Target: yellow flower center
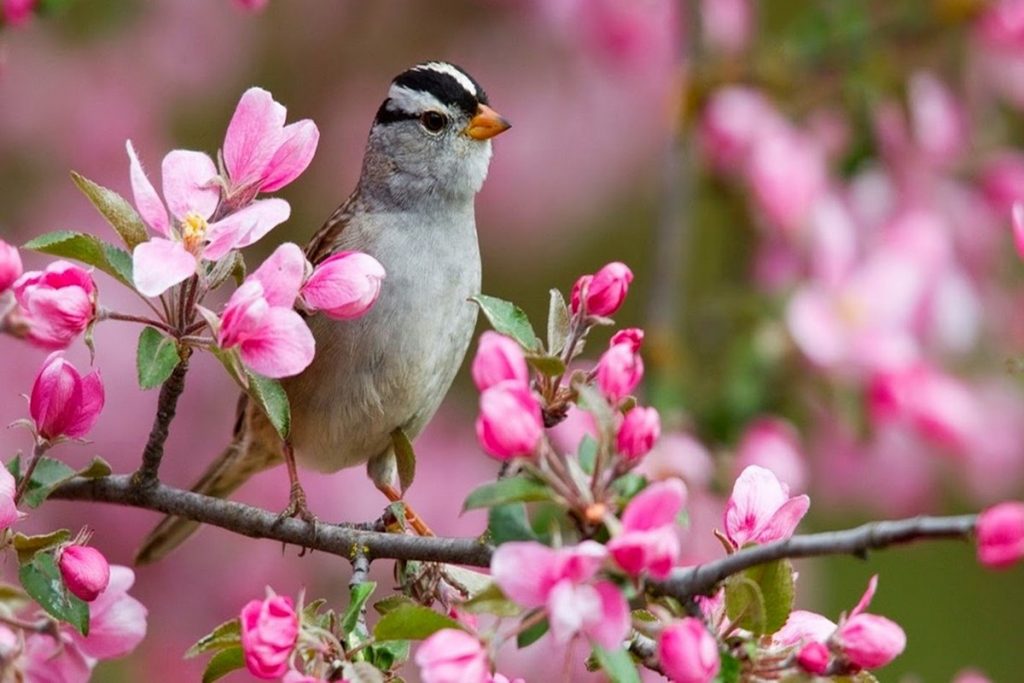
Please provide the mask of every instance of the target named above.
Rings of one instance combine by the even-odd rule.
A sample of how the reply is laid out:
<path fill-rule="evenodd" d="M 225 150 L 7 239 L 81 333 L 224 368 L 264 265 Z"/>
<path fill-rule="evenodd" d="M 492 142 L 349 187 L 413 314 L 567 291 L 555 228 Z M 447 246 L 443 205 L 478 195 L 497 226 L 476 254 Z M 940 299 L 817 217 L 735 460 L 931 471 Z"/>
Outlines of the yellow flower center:
<path fill-rule="evenodd" d="M 181 222 L 181 232 L 183 244 L 188 251 L 194 254 L 198 255 L 204 241 L 208 226 L 207 220 L 194 211 L 189 211 Z"/>

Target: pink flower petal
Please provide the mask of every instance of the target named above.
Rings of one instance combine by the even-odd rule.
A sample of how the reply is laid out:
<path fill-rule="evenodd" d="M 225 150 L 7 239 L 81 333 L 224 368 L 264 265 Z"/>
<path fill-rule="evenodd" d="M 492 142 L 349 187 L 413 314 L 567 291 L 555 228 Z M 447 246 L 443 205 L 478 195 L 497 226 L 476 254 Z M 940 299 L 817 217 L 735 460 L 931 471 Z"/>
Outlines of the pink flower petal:
<path fill-rule="evenodd" d="M 270 308 L 260 322 L 259 329 L 251 336 L 240 343 L 239 348 L 242 361 L 254 371 L 267 377 L 276 378 L 296 375 L 310 365 L 315 353 L 315 344 L 313 336 L 305 322 L 299 314 L 292 310 L 283 308 Z"/>
<path fill-rule="evenodd" d="M 259 179 L 281 143 L 282 131 L 286 117 L 286 108 L 274 101 L 269 91 L 254 87 L 247 90 L 240 99 L 226 132 L 223 151 L 224 162 L 233 186 L 240 186 Z"/>
<path fill-rule="evenodd" d="M 209 218 L 216 208 L 220 197 L 220 191 L 212 182 L 218 174 L 213 161 L 204 153 L 186 150 L 173 150 L 164 157 L 162 168 L 164 197 L 172 215 L 181 221 L 190 212 L 195 212 L 205 219 Z"/>
<path fill-rule="evenodd" d="M 255 201 L 246 207 L 209 226 L 208 237 L 209 243 L 204 250 L 203 257 L 210 260 L 218 260 L 231 250 L 243 248 L 256 242 L 272 229 L 287 220 L 290 215 L 290 205 L 284 200 L 275 198 Z"/>
<path fill-rule="evenodd" d="M 793 610 L 782 628 L 772 638 L 773 642 L 784 647 L 795 646 L 810 642 L 825 643 L 836 629 L 838 625 L 820 614 L 802 610 Z"/>
<path fill-rule="evenodd" d="M 849 619 L 865 611 L 871 602 L 877 589 L 878 579 L 878 575 L 874 574 L 870 579 L 865 592 L 857 604 L 850 613 L 848 617 Z"/>
<path fill-rule="evenodd" d="M 266 301 L 272 306 L 292 307 L 306 274 L 308 263 L 302 250 L 295 243 L 283 243 L 252 273 L 251 277 L 262 284 Z"/>
<path fill-rule="evenodd" d="M 123 656 L 135 648 L 145 635 L 147 610 L 138 600 L 126 594 L 134 581 L 134 572 L 125 566 L 111 565 L 110 570 L 110 581 L 107 587 L 90 606 L 90 635 L 83 637 L 72 630 L 71 637 L 82 652 L 91 657 L 106 659 Z"/>
<path fill-rule="evenodd" d="M 790 499 L 777 510 L 757 535 L 756 540 L 760 543 L 766 543 L 787 538 L 791 536 L 809 508 L 810 502 L 808 495 L 802 495 Z"/>
<path fill-rule="evenodd" d="M 763 528 L 780 507 L 787 501 L 788 497 L 782 485 L 771 471 L 758 466 L 748 466 L 737 479 L 727 505 L 724 522 L 728 537 L 739 546 L 756 539 Z"/>
<path fill-rule="evenodd" d="M 182 282 L 195 273 L 197 264 L 194 256 L 186 250 L 180 242 L 159 238 L 154 238 L 135 247 L 133 254 L 133 278 L 136 289 L 145 296 L 157 297 L 172 286 Z"/>
<path fill-rule="evenodd" d="M 552 577 L 557 561 L 556 551 L 535 542 L 508 542 L 499 546 L 493 556 L 491 563 L 492 577 L 508 598 L 520 605 L 530 608 L 543 605 L 553 584 Z"/>
<path fill-rule="evenodd" d="M 68 436 L 78 438 L 85 436 L 95 423 L 105 403 L 105 392 L 98 368 L 82 378 L 80 405 L 75 417 L 67 426 L 64 433 Z"/>
<path fill-rule="evenodd" d="M 126 146 L 130 161 L 130 177 L 135 205 L 144 221 L 155 231 L 165 237 L 170 237 L 170 228 L 168 214 L 154 187 L 143 170 L 132 143 L 128 139 Z"/>
<path fill-rule="evenodd" d="M 614 584 L 608 581 L 601 581 L 593 585 L 600 599 L 600 618 L 587 624 L 584 628 L 585 634 L 594 642 L 606 649 L 611 650 L 619 648 L 629 632 L 630 626 L 630 614 L 628 605 L 620 589 Z"/>
<path fill-rule="evenodd" d="M 319 138 L 319 130 L 313 121 L 305 119 L 284 127 L 283 132 L 283 141 L 264 171 L 261 192 L 273 192 L 287 185 L 305 171 L 315 154 Z"/>
<path fill-rule="evenodd" d="M 628 531 L 643 531 L 663 526 L 673 525 L 685 502 L 687 488 L 679 478 L 671 478 L 650 485 L 634 497 L 627 506 L 622 518 L 624 528 Z"/>

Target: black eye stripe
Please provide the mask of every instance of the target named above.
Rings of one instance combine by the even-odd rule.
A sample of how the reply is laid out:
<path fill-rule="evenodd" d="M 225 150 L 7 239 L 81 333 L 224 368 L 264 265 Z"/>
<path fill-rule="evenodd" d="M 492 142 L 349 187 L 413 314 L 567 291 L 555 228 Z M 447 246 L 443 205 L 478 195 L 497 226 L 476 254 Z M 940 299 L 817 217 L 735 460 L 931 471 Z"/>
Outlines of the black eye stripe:
<path fill-rule="evenodd" d="M 456 78 L 450 74 L 427 68 L 413 68 L 403 73 L 394 79 L 393 84 L 415 90 L 430 93 L 441 103 L 459 108 L 468 116 L 472 116 L 476 111 L 478 104 L 487 104 L 488 100 L 483 90 L 476 84 L 478 95 L 468 92 Z"/>
<path fill-rule="evenodd" d="M 392 100 L 386 99 L 381 105 L 377 112 L 375 119 L 375 123 L 380 124 L 388 124 L 408 120 L 419 120 L 419 114 L 405 112 L 399 109 L 393 109 L 388 107 Z"/>

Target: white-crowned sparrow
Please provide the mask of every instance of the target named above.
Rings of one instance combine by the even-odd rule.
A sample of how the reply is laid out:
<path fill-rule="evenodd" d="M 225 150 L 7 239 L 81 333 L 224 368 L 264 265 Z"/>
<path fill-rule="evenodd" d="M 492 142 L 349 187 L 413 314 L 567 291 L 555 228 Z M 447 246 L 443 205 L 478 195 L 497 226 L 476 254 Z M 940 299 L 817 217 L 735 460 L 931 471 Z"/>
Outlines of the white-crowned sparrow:
<path fill-rule="evenodd" d="M 292 426 L 288 444 L 284 445 L 258 407 L 243 396 L 233 441 L 193 489 L 218 498 L 227 496 L 254 474 L 286 459 L 293 484 L 291 512 L 307 513 L 289 450 L 300 465 L 326 473 L 367 462 L 374 482 L 393 500 L 398 494 L 390 484 L 393 460 L 392 433 L 399 428 L 411 438 L 419 433 L 438 408 L 465 356 L 477 318 L 477 307 L 468 298 L 480 292 L 481 272 L 473 202 L 485 179 L 492 154 L 491 138 L 510 127 L 489 105 L 482 87 L 462 69 L 446 62 L 427 62 L 408 69 L 394 79 L 372 125 L 357 188 L 311 239 L 306 255 L 314 265 L 338 250 L 361 250 L 377 258 L 388 272 L 379 299 L 370 312 L 357 320 L 338 322 L 316 314 L 307 320 L 316 339 L 316 357 L 304 372 L 283 382 L 291 404 Z M 149 535 L 136 558 L 139 563 L 155 561 L 182 542 L 198 527 L 194 522 L 169 516 Z"/>

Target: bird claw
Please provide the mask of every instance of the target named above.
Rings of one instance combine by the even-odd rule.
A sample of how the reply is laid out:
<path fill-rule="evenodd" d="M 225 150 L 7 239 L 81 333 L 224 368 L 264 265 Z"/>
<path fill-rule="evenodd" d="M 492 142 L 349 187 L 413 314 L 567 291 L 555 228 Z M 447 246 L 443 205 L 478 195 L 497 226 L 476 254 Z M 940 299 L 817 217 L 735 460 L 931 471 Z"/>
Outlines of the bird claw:
<path fill-rule="evenodd" d="M 300 486 L 293 486 L 290 494 L 288 506 L 277 516 L 273 526 L 276 526 L 286 519 L 293 518 L 301 519 L 311 526 L 311 536 L 308 545 L 301 546 L 300 557 L 311 551 L 317 543 L 319 519 L 309 508 L 304 491 Z"/>

